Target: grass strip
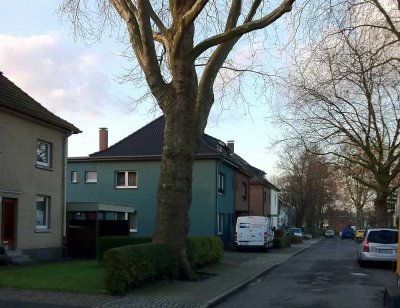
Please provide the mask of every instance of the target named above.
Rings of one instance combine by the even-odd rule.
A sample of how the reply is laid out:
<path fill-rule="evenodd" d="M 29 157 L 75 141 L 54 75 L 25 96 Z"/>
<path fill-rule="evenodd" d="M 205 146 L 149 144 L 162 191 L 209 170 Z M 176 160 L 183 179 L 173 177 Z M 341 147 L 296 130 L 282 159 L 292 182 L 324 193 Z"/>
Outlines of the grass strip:
<path fill-rule="evenodd" d="M 86 260 L 82 261 L 67 261 L 47 263 L 40 263 L 29 265 L 8 266 L 0 268 L 0 287 L 5 287 L 23 289 L 45 290 L 95 294 L 108 294 L 104 282 L 105 271 L 96 260 Z"/>

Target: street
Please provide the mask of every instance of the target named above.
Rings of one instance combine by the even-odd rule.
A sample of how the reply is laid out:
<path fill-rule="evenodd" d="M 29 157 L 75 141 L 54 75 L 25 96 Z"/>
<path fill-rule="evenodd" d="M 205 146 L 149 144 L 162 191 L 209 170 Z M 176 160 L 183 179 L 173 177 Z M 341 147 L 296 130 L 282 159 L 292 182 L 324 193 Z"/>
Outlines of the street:
<path fill-rule="evenodd" d="M 295 308 L 302 307 L 324 307 L 355 308 L 359 307 L 368 308 L 383 307 L 383 294 L 385 286 L 396 285 L 396 274 L 391 264 L 374 264 L 362 269 L 357 263 L 356 250 L 358 243 L 351 240 L 343 240 L 337 237 L 324 239 L 308 249 L 272 270 L 242 291 L 216 307 L 222 308 L 243 307 L 291 307 Z M 270 254 L 279 253 L 279 250 L 272 249 Z"/>

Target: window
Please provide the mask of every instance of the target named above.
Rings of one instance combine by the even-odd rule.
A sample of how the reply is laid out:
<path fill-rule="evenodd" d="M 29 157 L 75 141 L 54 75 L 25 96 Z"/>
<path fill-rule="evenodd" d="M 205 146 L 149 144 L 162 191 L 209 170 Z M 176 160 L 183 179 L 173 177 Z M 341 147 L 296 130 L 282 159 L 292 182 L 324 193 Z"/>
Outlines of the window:
<path fill-rule="evenodd" d="M 77 183 L 78 181 L 78 176 L 77 171 L 71 171 L 71 183 Z"/>
<path fill-rule="evenodd" d="M 86 171 L 85 174 L 85 182 L 88 183 L 97 183 L 97 171 Z"/>
<path fill-rule="evenodd" d="M 217 221 L 218 225 L 217 227 L 218 231 L 217 230 L 218 234 L 223 234 L 223 233 L 224 215 L 223 213 L 218 213 Z"/>
<path fill-rule="evenodd" d="M 36 229 L 38 230 L 42 230 L 49 229 L 50 225 L 49 224 L 50 202 L 50 197 L 46 196 L 37 196 L 36 201 Z"/>
<path fill-rule="evenodd" d="M 36 164 L 39 166 L 47 167 L 51 167 L 51 144 L 40 140 L 39 139 L 37 143 L 36 154 Z"/>
<path fill-rule="evenodd" d="M 218 193 L 223 194 L 225 193 L 225 175 L 223 173 L 219 173 L 218 176 Z"/>
<path fill-rule="evenodd" d="M 119 188 L 137 188 L 137 172 L 133 171 L 117 171 L 116 174 L 116 187 Z"/>
<path fill-rule="evenodd" d="M 135 213 L 126 213 L 128 217 L 129 223 L 130 232 L 137 232 L 137 212 L 133 212 Z"/>
<path fill-rule="evenodd" d="M 242 183 L 242 200 L 247 200 L 247 183 L 243 182 Z"/>

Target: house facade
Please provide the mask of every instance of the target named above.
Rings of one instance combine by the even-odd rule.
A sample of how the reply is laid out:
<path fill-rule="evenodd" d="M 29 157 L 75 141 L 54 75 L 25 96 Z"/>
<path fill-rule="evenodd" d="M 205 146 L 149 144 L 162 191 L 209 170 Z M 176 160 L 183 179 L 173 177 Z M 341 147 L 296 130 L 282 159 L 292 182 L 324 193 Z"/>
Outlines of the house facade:
<path fill-rule="evenodd" d="M 86 157 L 68 158 L 68 164 L 67 215 L 70 226 L 69 230 L 74 231 L 73 225 L 85 221 L 90 225 L 89 221 L 128 221 L 129 234 L 140 236 L 152 236 L 155 226 L 157 190 L 163 143 L 164 117 L 160 117 L 112 146 L 104 146 L 101 150 Z M 227 145 L 219 140 L 205 134 L 198 149 L 193 171 L 192 196 L 192 202 L 189 213 L 190 217 L 190 226 L 189 235 L 193 236 L 202 235 L 215 235 L 220 236 L 226 246 L 233 246 L 236 188 L 237 179 L 241 184 L 244 180 L 243 175 L 238 179 L 237 175 L 240 168 L 230 156 L 230 151 Z M 100 144 L 106 144 L 102 141 L 104 137 L 104 129 L 100 129 Z"/>
<path fill-rule="evenodd" d="M 0 202 L 1 206 L 0 217 L 0 230 L 1 244 L 9 251 L 19 251 L 33 259 L 44 260 L 56 259 L 62 257 L 62 247 L 65 216 L 65 179 L 68 138 L 71 134 L 80 133 L 79 129 L 55 115 L 42 106 L 8 79 L 0 72 Z"/>
<path fill-rule="evenodd" d="M 252 175 L 250 182 L 250 200 L 249 213 L 252 215 L 268 216 L 271 217 L 271 225 L 276 228 L 281 226 L 279 219 L 280 214 L 278 192 L 279 194 L 279 189 L 266 179 L 266 173 L 254 167 L 248 166 L 249 170 Z"/>

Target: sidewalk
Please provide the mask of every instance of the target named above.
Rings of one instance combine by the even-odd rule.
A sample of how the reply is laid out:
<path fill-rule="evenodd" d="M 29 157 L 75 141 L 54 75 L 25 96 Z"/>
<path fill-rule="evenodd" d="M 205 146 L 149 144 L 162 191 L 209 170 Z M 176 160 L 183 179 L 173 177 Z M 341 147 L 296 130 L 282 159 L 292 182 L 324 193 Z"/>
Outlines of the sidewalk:
<path fill-rule="evenodd" d="M 8 289 L 0 289 L 0 300 L 11 301 L 43 303 L 58 305 L 81 307 L 97 307 L 106 308 L 129 307 L 211 307 L 222 301 L 272 268 L 284 262 L 319 241 L 319 239 L 313 239 L 282 249 L 271 249 L 269 253 L 255 252 L 235 252 L 225 251 L 223 260 L 220 264 L 209 266 L 201 270 L 201 280 L 193 282 L 183 281 L 164 281 L 142 289 L 138 289 L 123 297 L 67 293 L 63 292 L 48 292 Z"/>

